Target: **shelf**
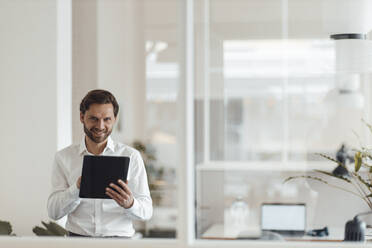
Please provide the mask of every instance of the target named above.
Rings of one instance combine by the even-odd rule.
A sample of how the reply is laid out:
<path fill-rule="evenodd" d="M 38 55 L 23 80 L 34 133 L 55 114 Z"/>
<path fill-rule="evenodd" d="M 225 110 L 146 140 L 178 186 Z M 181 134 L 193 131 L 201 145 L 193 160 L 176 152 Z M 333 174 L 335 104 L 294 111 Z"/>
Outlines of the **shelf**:
<path fill-rule="evenodd" d="M 210 161 L 212 162 L 197 164 L 196 168 L 198 172 L 199 171 L 279 171 L 295 171 L 293 172 L 302 171 L 310 171 L 315 169 L 319 169 L 327 171 L 332 171 L 336 166 L 335 164 L 329 161 L 317 161 L 311 162 L 307 161 L 303 162 L 290 162 L 270 161 L 266 162 L 258 161 L 246 161 L 248 162 L 240 161 Z"/>

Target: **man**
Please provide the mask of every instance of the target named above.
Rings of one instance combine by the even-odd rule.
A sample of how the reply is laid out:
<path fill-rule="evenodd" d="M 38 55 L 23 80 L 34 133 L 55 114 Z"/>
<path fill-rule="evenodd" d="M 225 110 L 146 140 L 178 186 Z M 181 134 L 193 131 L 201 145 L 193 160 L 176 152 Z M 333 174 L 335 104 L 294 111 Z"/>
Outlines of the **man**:
<path fill-rule="evenodd" d="M 114 126 L 119 109 L 116 99 L 110 92 L 103 90 L 91 90 L 83 99 L 80 105 L 80 120 L 84 128 L 85 136 L 79 145 L 72 145 L 56 153 L 52 174 L 52 192 L 49 197 L 47 206 L 49 217 L 55 220 L 67 215 L 66 228 L 72 236 L 117 237 L 131 237 L 135 231 L 132 224 L 132 220 L 149 220 L 152 215 L 152 201 L 150 196 L 146 173 L 143 161 L 138 151 L 130 147 L 112 140 L 110 135 Z M 106 193 L 111 199 L 79 199 L 79 192 L 81 180 L 83 155 L 96 155 L 125 156 L 130 157 L 129 169 L 126 183 L 120 180 L 107 186 Z"/>

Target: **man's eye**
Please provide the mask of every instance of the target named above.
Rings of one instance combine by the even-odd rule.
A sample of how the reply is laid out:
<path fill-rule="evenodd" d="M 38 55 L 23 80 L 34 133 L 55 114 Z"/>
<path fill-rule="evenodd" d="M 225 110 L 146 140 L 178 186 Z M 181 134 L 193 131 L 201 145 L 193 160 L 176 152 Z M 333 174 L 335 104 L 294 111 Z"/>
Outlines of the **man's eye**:
<path fill-rule="evenodd" d="M 94 117 L 89 118 L 94 121 L 97 121 L 98 119 Z"/>
<path fill-rule="evenodd" d="M 108 117 L 109 118 L 105 118 L 104 121 L 110 121 L 112 119 Z"/>

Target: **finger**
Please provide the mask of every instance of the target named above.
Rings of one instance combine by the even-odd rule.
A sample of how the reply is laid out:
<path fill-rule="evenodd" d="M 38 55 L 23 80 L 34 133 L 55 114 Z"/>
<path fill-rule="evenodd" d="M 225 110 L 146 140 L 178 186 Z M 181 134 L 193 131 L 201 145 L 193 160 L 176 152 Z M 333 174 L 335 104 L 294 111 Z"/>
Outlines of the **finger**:
<path fill-rule="evenodd" d="M 119 199 L 122 198 L 122 197 L 123 196 L 114 190 L 110 188 L 106 188 L 106 192 L 108 192 L 112 195 Z"/>
<path fill-rule="evenodd" d="M 130 197 L 124 192 L 123 194 L 121 194 L 110 188 L 106 188 L 106 192 L 107 191 L 113 195 L 120 200 L 126 200 Z"/>
<path fill-rule="evenodd" d="M 122 189 L 124 188 L 122 188 L 117 185 L 113 183 L 109 183 L 111 184 L 109 186 L 113 188 L 120 194 L 125 194 L 125 191 Z"/>
<path fill-rule="evenodd" d="M 106 190 L 106 195 L 107 195 L 121 206 L 123 205 L 124 201 L 124 200 L 119 198 L 113 194 L 107 191 Z"/>
<path fill-rule="evenodd" d="M 77 188 L 80 189 L 81 183 L 81 177 L 79 177 L 76 183 Z"/>
<path fill-rule="evenodd" d="M 125 192 L 126 193 L 129 195 L 132 195 L 132 192 L 131 192 L 129 187 L 127 183 L 124 183 L 124 181 L 119 179 L 118 182 L 122 188 Z M 126 182 L 128 182 L 127 180 Z"/>
<path fill-rule="evenodd" d="M 122 187 L 125 192 L 130 195 L 131 195 L 131 192 L 128 185 L 127 184 L 128 181 L 126 179 L 126 183 L 125 183 L 121 180 L 119 178 L 118 182 Z"/>
<path fill-rule="evenodd" d="M 106 194 L 111 198 L 116 201 L 119 205 L 124 207 L 125 206 L 125 202 L 129 200 L 129 198 L 127 199 L 123 199 L 123 197 L 122 197 L 116 193 L 116 195 L 114 191 L 110 189 L 108 190 L 111 190 L 111 192 L 109 191 L 106 191 Z"/>
<path fill-rule="evenodd" d="M 106 191 L 106 195 L 107 195 L 112 199 L 116 201 L 119 205 L 122 205 L 122 202 L 124 201 L 122 201 L 112 194 L 110 192 Z"/>
<path fill-rule="evenodd" d="M 115 199 L 116 197 L 108 191 L 105 191 L 105 194 L 109 196 L 110 198 Z"/>

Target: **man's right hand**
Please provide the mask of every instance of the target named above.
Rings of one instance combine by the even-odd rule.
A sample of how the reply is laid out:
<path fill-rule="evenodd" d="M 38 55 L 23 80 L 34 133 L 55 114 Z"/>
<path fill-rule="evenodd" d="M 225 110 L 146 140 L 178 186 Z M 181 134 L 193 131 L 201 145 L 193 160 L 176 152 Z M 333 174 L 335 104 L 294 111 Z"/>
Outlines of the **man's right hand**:
<path fill-rule="evenodd" d="M 81 181 L 81 176 L 80 176 L 77 181 L 76 184 L 78 189 L 80 189 Z"/>

